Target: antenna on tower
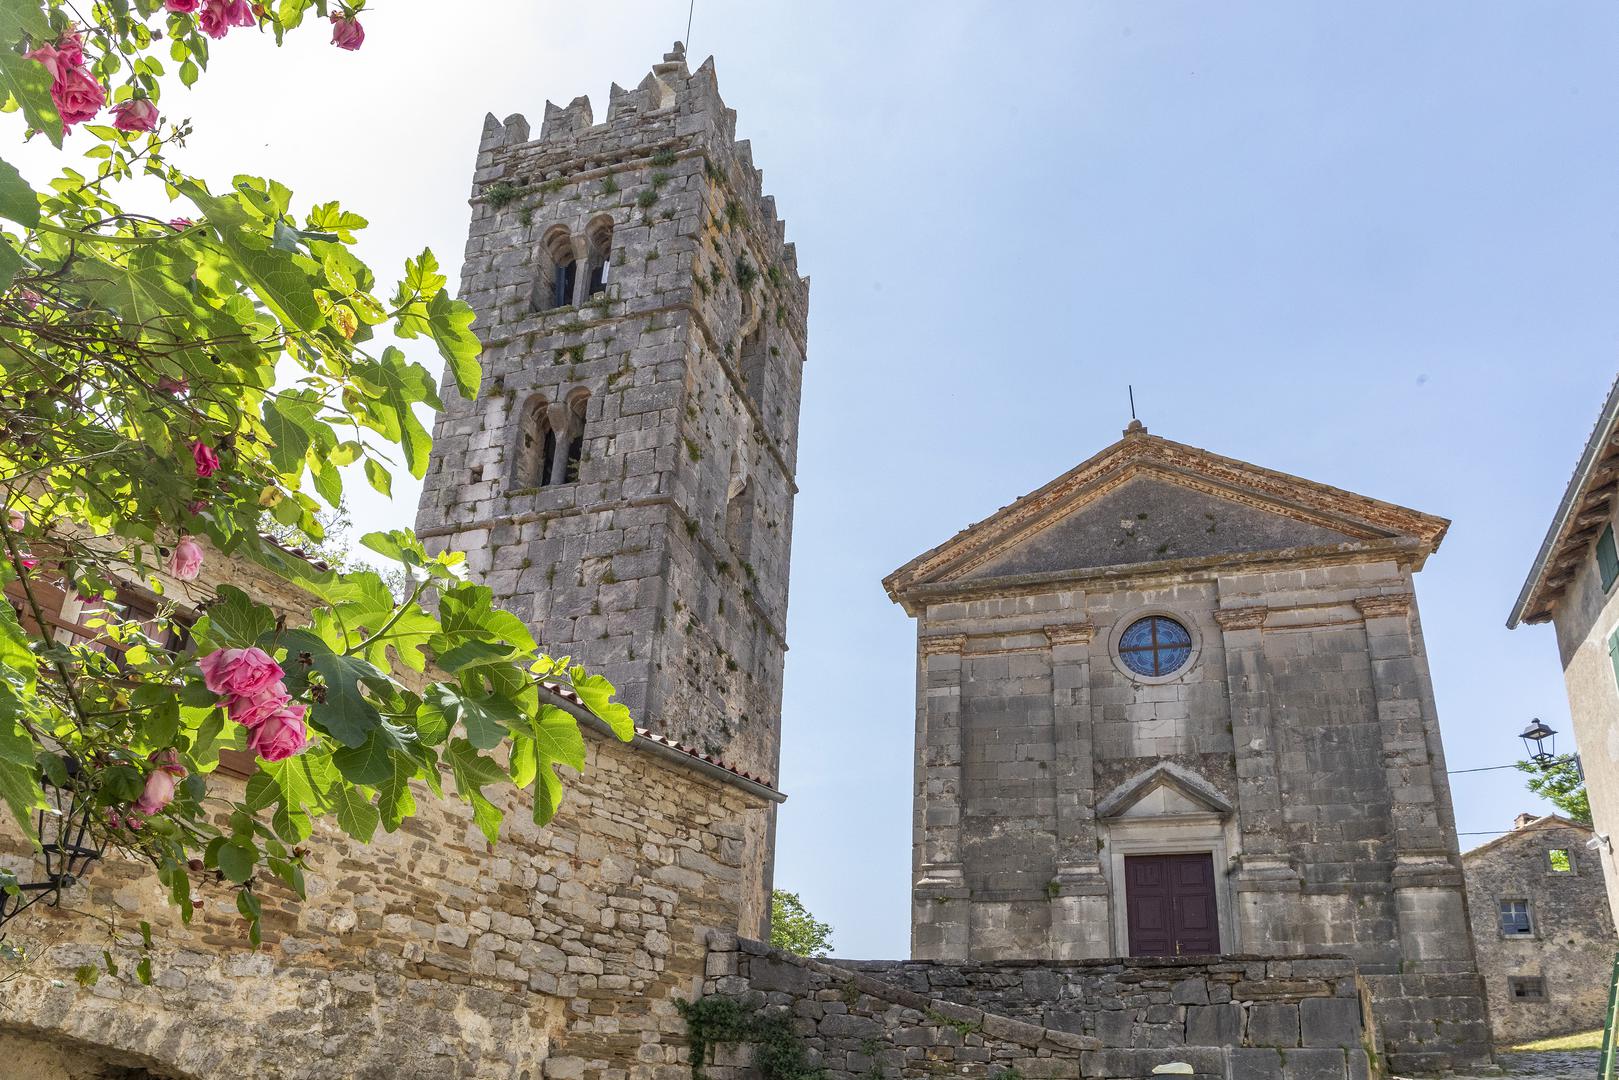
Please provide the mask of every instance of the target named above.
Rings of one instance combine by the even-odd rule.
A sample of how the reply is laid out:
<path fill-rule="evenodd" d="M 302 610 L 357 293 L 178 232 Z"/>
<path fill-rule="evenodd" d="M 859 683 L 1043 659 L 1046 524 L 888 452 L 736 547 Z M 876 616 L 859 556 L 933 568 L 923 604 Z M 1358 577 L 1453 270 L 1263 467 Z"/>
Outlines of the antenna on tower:
<path fill-rule="evenodd" d="M 687 54 L 690 55 L 691 29 L 695 5 L 695 0 L 690 0 L 688 11 L 688 25 L 686 31 L 686 35 L 684 40 Z"/>
<path fill-rule="evenodd" d="M 1129 395 L 1130 408 L 1132 421 L 1137 420 L 1135 404 L 1133 394 L 1133 385 L 1127 383 L 1127 388 Z"/>

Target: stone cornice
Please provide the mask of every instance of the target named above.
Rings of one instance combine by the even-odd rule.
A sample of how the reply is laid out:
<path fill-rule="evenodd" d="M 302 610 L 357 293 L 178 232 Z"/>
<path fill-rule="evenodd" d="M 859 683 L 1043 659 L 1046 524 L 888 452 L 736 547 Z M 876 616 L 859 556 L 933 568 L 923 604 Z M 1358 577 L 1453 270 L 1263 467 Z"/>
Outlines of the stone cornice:
<path fill-rule="evenodd" d="M 1287 551 L 1220 554 L 1168 561 L 1085 568 L 969 580 L 949 580 L 915 583 L 900 593 L 889 592 L 912 615 L 918 614 L 926 605 L 970 599 L 1011 597 L 1078 589 L 1093 590 L 1118 588 L 1127 583 L 1133 588 L 1163 583 L 1212 582 L 1235 573 L 1246 573 L 1272 566 L 1301 569 L 1371 562 L 1394 562 L 1403 570 L 1418 570 L 1427 553 L 1403 538 L 1364 543 L 1349 551 L 1337 546 L 1291 549 Z"/>
<path fill-rule="evenodd" d="M 1263 605 L 1234 608 L 1218 609 L 1213 612 L 1213 617 L 1222 630 L 1242 630 L 1259 628 L 1263 626 L 1270 612 L 1269 608 Z"/>
<path fill-rule="evenodd" d="M 1374 596 L 1358 597 L 1352 602 L 1365 618 L 1373 618 L 1403 616 L 1410 612 L 1415 597 L 1410 593 L 1396 593 Z"/>
<path fill-rule="evenodd" d="M 1094 625 L 1088 622 L 1081 623 L 1045 626 L 1044 631 L 1052 646 L 1067 645 L 1081 645 L 1090 643 L 1094 635 Z"/>
<path fill-rule="evenodd" d="M 1183 486 L 1336 529 L 1371 545 L 1394 540 L 1413 550 L 1418 562 L 1437 547 L 1450 523 L 1443 519 L 1229 458 L 1132 430 L 1121 440 L 1039 490 L 1021 498 L 903 566 L 885 579 L 884 586 L 896 601 L 919 587 L 943 583 L 1043 527 L 1040 519 L 1058 519 L 1139 472 L 1149 470 Z"/>
<path fill-rule="evenodd" d="M 966 641 L 966 635 L 962 634 L 953 635 L 934 635 L 919 639 L 920 654 L 925 657 L 953 653 L 960 653 L 964 648 Z"/>

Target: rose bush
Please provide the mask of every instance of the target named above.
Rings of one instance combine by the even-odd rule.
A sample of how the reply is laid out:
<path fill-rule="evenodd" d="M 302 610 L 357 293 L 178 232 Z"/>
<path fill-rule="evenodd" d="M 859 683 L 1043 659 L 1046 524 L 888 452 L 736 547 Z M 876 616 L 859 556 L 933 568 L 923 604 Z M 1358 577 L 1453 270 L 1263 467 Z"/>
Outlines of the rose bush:
<path fill-rule="evenodd" d="M 317 816 L 329 816 L 356 843 L 397 827 L 447 774 L 492 843 L 502 819 L 486 788 L 504 783 L 528 790 L 535 821 L 548 821 L 563 794 L 555 766 L 584 767 L 584 745 L 576 717 L 588 710 L 627 740 L 633 727 L 606 680 L 545 654 L 520 619 L 493 606 L 490 590 L 464 580 L 460 555 L 428 553 L 408 531 L 368 534 L 362 543 L 403 568 L 403 596 L 374 571 L 337 572 L 303 560 L 261 534 L 262 515 L 312 546 L 322 541 L 321 509 L 335 508 L 355 475 L 387 495 L 395 468 L 423 476 L 431 442 L 419 411 L 440 407 L 434 377 L 384 335 L 436 348 L 460 394 L 477 395 L 480 379 L 471 310 L 452 297 L 430 251 L 410 260 L 389 289 L 354 250 L 366 220 L 333 202 L 304 202 L 276 181 L 243 175 L 219 192 L 182 169 L 177 148 L 194 133 L 162 111 L 168 80 L 194 85 L 208 66 L 212 39 L 241 31 L 275 44 L 313 15 L 328 21 L 337 50 L 361 47 L 360 4 L 289 0 L 252 7 L 242 0 L 0 0 L 0 83 L 17 126 L 59 148 L 71 128 L 95 166 L 37 188 L 0 160 L 0 544 L 0 730 L 0 799 L 35 843 L 35 810 L 90 805 L 89 840 L 148 863 L 188 919 L 197 888 L 229 888 L 256 941 L 260 891 L 270 877 L 302 895 L 304 854 Z M 198 588 L 218 559 L 249 565 L 303 589 L 307 611 L 274 610 L 237 588 Z M 123 207 L 114 197 L 136 175 L 155 177 L 178 207 Z M 221 750 L 251 750 L 259 766 L 241 790 L 214 780 Z M 68 641 L 51 597 L 78 597 L 84 613 Z M 14 879 L 0 870 L 0 920 L 20 902 Z M 154 598 L 157 615 L 136 616 L 125 602 L 132 587 Z"/>

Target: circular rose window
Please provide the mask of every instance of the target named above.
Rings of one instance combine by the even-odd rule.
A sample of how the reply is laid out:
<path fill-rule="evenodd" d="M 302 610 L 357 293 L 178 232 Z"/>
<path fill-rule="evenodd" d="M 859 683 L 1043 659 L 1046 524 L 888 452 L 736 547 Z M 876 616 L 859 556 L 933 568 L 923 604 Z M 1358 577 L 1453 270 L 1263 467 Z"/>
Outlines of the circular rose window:
<path fill-rule="evenodd" d="M 1137 674 L 1147 677 L 1161 677 L 1173 674 L 1187 663 L 1191 655 L 1193 643 L 1191 635 L 1185 626 L 1171 618 L 1159 615 L 1152 615 L 1140 619 L 1130 625 L 1119 640 L 1119 655 L 1125 666 Z"/>

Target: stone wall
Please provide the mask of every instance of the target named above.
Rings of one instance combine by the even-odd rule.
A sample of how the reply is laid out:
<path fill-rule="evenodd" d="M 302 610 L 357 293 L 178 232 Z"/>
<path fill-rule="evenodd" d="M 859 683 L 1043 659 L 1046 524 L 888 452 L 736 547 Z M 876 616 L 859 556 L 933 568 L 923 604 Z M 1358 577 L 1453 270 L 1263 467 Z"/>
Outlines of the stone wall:
<path fill-rule="evenodd" d="M 462 805 L 419 794 L 420 815 L 368 847 L 356 847 L 326 822 L 309 841 L 308 901 L 301 902 L 274 882 L 262 883 L 264 945 L 254 950 L 225 890 L 194 880 L 200 908 L 191 924 L 181 924 L 146 869 L 109 856 L 55 911 L 37 908 L 6 930 L 34 956 L 20 977 L 0 988 L 0 1060 L 39 1062 L 37 1076 L 125 1077 L 100 1067 L 145 1067 L 158 1077 L 387 1078 L 508 1077 L 514 1080 L 622 1080 L 627 1076 L 678 1080 L 682 1026 L 673 999 L 690 995 L 704 973 L 707 933 L 738 926 L 746 817 L 765 813 L 766 800 L 649 749 L 589 733 L 587 771 L 567 780 L 563 808 L 548 828 L 535 827 L 520 794 L 506 794 L 502 842 L 491 849 Z M 153 986 L 134 979 L 136 927 L 140 918 L 153 921 Z M 74 968 L 99 962 L 107 946 L 120 966 L 89 989 L 75 985 Z M 20 870 L 29 862 L 19 836 L 0 826 L 0 859 Z"/>
<path fill-rule="evenodd" d="M 838 965 L 889 981 L 912 992 L 1047 1027 L 1095 1037 L 1104 1048 L 1221 1047 L 1257 1052 L 1234 1057 L 1263 1075 L 1261 1063 L 1301 1048 L 1322 1059 L 1333 1057 L 1353 1075 L 1361 1075 L 1377 1052 L 1375 1029 L 1364 1009 L 1364 993 L 1353 962 L 1341 957 L 1291 957 L 1286 959 L 1235 956 L 1207 962 L 1144 958 L 1056 963 L 1035 961 L 956 965 L 915 961 L 842 963 Z"/>
<path fill-rule="evenodd" d="M 1463 855 L 1480 973 L 1486 985 L 1492 1027 L 1498 1044 L 1510 1045 L 1555 1035 L 1597 1029 L 1604 1025 L 1610 979 L 1619 942 L 1609 907 L 1600 859 L 1587 845 L 1593 834 L 1591 828 L 1558 817 L 1532 818 L 1525 814 L 1513 832 Z M 1503 934 L 1499 905 L 1506 900 L 1527 901 L 1531 932 L 1523 936 Z M 1526 1000 L 1513 993 L 1514 979 L 1541 979 L 1544 996 Z M 1556 871 L 1549 860 L 1552 850 L 1564 851 L 1570 861 L 1567 872 Z"/>
<path fill-rule="evenodd" d="M 1157 961 L 953 965 L 918 962 L 810 961 L 725 935 L 714 935 L 704 993 L 731 995 L 762 1008 L 784 1010 L 817 1064 L 832 1078 L 1002 1077 L 1148 1077 L 1156 1067 L 1180 1060 L 1193 1066 L 1196 1076 L 1237 1080 L 1356 1080 L 1372 1075 L 1371 1034 L 1362 1026 L 1363 996 L 1351 963 L 1341 958 L 1237 958 L 1210 964 Z M 742 1080 L 752 1057 L 745 1046 L 717 1055 L 716 1080 Z"/>

